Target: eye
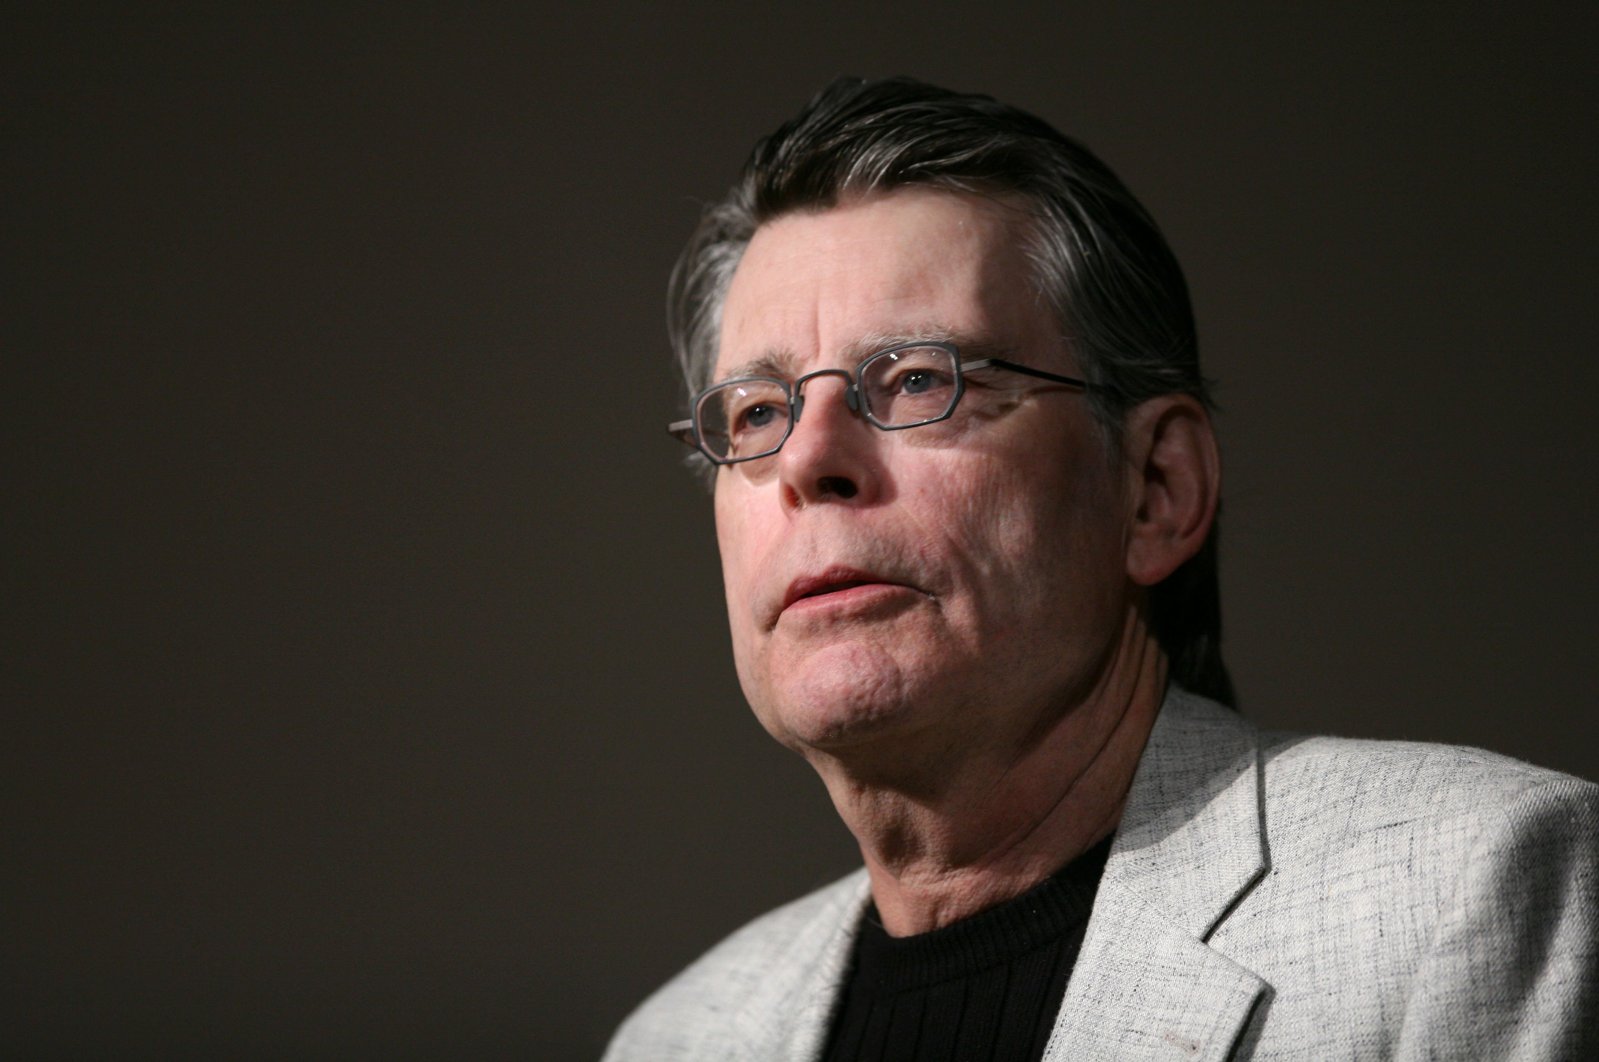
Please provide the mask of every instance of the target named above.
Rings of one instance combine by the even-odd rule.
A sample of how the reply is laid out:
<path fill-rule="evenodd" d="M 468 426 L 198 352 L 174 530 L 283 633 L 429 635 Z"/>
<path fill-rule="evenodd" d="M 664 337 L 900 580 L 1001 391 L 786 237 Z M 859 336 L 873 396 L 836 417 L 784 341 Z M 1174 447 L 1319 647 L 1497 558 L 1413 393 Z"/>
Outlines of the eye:
<path fill-rule="evenodd" d="M 925 366 L 905 366 L 887 376 L 880 387 L 886 397 L 914 397 L 946 392 L 953 386 L 953 376 L 948 372 Z"/>
<path fill-rule="evenodd" d="M 727 431 L 734 437 L 764 436 L 770 433 L 783 431 L 789 414 L 787 402 L 783 400 L 781 391 L 763 382 L 732 384 L 723 393 L 723 412 Z"/>
<path fill-rule="evenodd" d="M 779 408 L 768 403 L 758 403 L 739 410 L 733 424 L 734 430 L 759 430 L 771 425 L 779 417 Z"/>

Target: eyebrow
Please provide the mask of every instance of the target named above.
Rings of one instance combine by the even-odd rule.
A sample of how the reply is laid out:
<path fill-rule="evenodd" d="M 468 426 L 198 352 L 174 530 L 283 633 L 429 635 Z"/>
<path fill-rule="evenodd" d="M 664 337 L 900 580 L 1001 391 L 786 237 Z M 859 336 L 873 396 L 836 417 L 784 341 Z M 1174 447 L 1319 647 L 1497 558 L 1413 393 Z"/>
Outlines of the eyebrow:
<path fill-rule="evenodd" d="M 759 356 L 733 366 L 712 380 L 713 385 L 735 379 L 750 377 L 773 377 L 781 379 L 787 379 L 795 375 L 792 371 L 797 357 L 793 352 L 785 349 L 773 349 Z"/>
<path fill-rule="evenodd" d="M 893 347 L 924 342 L 949 343 L 957 347 L 963 361 L 1010 356 L 1014 351 L 981 335 L 962 333 L 934 322 L 909 330 L 869 332 L 840 349 L 840 360 L 852 365 L 879 351 Z M 753 376 L 792 379 L 801 374 L 797 372 L 798 355 L 789 348 L 772 348 L 756 357 L 732 366 L 712 383 Z"/>

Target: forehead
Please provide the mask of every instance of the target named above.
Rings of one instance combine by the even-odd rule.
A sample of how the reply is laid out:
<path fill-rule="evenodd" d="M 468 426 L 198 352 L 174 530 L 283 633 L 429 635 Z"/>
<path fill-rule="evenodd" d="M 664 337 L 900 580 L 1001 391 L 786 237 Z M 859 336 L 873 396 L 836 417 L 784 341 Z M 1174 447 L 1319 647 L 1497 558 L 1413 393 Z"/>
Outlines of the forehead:
<path fill-rule="evenodd" d="M 1027 344 L 1037 330 L 1049 331 L 1049 316 L 1036 294 L 1024 248 L 1025 214 L 1016 206 L 977 196 L 922 189 L 904 189 L 851 201 L 822 211 L 789 214 L 764 224 L 754 235 L 735 272 L 724 303 L 716 377 L 738 376 L 742 367 L 758 362 L 801 368 L 849 361 L 876 343 L 902 338 L 981 337 L 986 344 L 1015 347 Z"/>

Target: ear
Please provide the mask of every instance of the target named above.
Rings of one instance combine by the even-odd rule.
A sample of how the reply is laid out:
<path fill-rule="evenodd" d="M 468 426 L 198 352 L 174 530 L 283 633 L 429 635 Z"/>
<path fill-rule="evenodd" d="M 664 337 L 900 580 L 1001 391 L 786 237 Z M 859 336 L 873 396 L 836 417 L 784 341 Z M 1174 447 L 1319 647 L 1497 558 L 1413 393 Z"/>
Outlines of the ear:
<path fill-rule="evenodd" d="M 1130 512 L 1126 547 L 1126 573 L 1135 584 L 1148 587 L 1159 583 L 1200 550 L 1210 533 L 1219 501 L 1220 483 L 1219 451 L 1207 412 L 1198 400 L 1183 394 L 1168 394 L 1146 401 L 1128 412 L 1123 438 Z"/>

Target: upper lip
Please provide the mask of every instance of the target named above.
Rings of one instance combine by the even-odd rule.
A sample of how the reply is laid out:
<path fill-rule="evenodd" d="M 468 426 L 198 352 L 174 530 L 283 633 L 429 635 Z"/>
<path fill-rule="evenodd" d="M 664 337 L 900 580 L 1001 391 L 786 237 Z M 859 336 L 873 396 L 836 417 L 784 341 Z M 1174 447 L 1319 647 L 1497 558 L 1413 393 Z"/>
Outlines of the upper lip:
<path fill-rule="evenodd" d="M 793 580 L 785 591 L 779 611 L 786 609 L 795 602 L 803 598 L 850 588 L 858 585 L 874 583 L 893 585 L 905 585 L 872 572 L 847 566 L 833 566 L 821 571 L 801 576 Z"/>

